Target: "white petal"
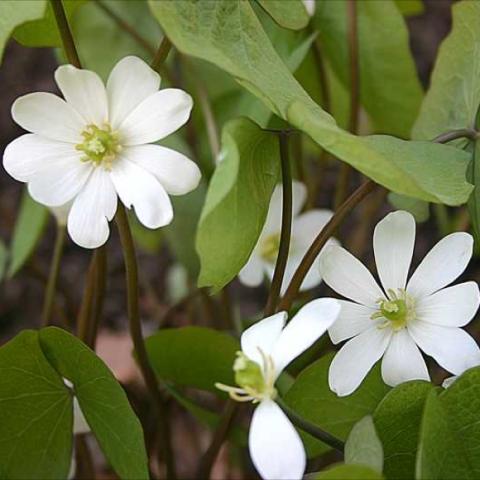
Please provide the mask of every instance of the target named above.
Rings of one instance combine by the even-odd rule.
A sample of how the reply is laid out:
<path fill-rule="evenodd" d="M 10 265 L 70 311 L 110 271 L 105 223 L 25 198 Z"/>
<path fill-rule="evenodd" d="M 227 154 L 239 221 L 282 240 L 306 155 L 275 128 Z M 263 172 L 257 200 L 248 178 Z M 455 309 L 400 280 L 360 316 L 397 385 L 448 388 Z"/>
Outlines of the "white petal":
<path fill-rule="evenodd" d="M 450 386 L 460 377 L 456 375 L 446 378 L 442 383 L 442 388 L 446 389 L 450 387 Z"/>
<path fill-rule="evenodd" d="M 91 431 L 82 411 L 76 396 L 73 396 L 73 434 L 83 434 L 88 433 Z"/>
<path fill-rule="evenodd" d="M 308 14 L 311 18 L 314 15 L 316 6 L 315 3 L 316 0 L 303 0 L 303 3 Z"/>
<path fill-rule="evenodd" d="M 383 355 L 390 341 L 392 334 L 392 330 L 388 328 L 381 329 L 376 327 L 372 327 L 347 342 L 339 351 L 335 356 L 330 366 L 329 373 L 329 388 L 339 396 L 345 396 L 354 392 L 374 365 Z"/>
<path fill-rule="evenodd" d="M 244 331 L 241 336 L 241 347 L 243 352 L 246 356 L 260 365 L 264 365 L 260 349 L 265 355 L 270 355 L 274 346 L 278 339 L 285 324 L 287 317 L 287 312 L 279 312 L 256 323 Z"/>
<path fill-rule="evenodd" d="M 336 344 L 359 334 L 375 325 L 375 321 L 371 319 L 371 315 L 376 311 L 375 309 L 351 302 L 343 300 L 338 300 L 341 307 L 340 313 L 337 319 L 329 329 L 329 335 L 333 343 Z"/>
<path fill-rule="evenodd" d="M 480 365 L 480 350 L 474 339 L 465 331 L 459 328 L 434 325 L 426 322 L 418 321 L 408 323 L 408 330 L 413 339 L 423 352 L 435 359 L 438 364 L 448 371 L 456 375 L 459 375 L 469 368 Z"/>
<path fill-rule="evenodd" d="M 111 177 L 120 198 L 126 207 L 130 209 L 133 205 L 137 217 L 142 224 L 148 228 L 155 229 L 169 224 L 173 218 L 173 209 L 169 198 L 165 190 L 155 177 L 145 170 L 129 160 L 129 152 L 125 149 L 122 158 L 118 158 L 115 163 L 111 173 Z"/>
<path fill-rule="evenodd" d="M 429 381 L 430 379 L 427 367 L 425 361 L 415 343 L 406 328 L 394 333 L 382 361 L 382 377 L 386 384 L 392 387 L 411 380 L 424 380 Z"/>
<path fill-rule="evenodd" d="M 74 147 L 71 143 L 67 143 L 51 140 L 35 134 L 26 134 L 17 138 L 8 144 L 4 152 L 3 161 L 4 167 L 9 174 L 18 181 L 26 182 L 41 174 L 42 170 L 64 164 L 66 157 L 73 157 L 79 161 L 82 156 Z"/>
<path fill-rule="evenodd" d="M 435 245 L 426 256 L 416 270 L 409 281 L 407 287 L 407 292 L 411 295 L 417 298 L 428 295 L 446 286 L 454 281 L 466 268 L 471 258 L 473 250 L 473 238 L 470 234 L 463 232 L 457 232 L 446 236 Z"/>
<path fill-rule="evenodd" d="M 100 126 L 108 121 L 108 111 L 106 90 L 102 81 L 96 73 L 88 70 L 79 69 L 71 65 L 63 65 L 58 67 L 55 73 L 55 80 L 63 95 L 68 104 L 76 110 L 83 118 L 87 124 L 93 124 Z"/>
<path fill-rule="evenodd" d="M 54 94 L 42 92 L 37 92 L 20 97 L 15 101 L 12 107 L 12 116 L 15 122 L 26 130 L 51 139 L 61 141 L 77 144 L 82 142 L 81 132 L 86 128 L 85 122 L 81 116 L 68 104 L 62 99 Z"/>
<path fill-rule="evenodd" d="M 82 247 L 87 248 L 97 248 L 102 245 L 107 241 L 109 234 L 109 227 L 108 222 L 112 219 L 117 207 L 117 196 L 114 188 L 108 173 L 100 168 L 96 168 L 83 189 L 75 199 L 68 218 L 68 231 L 73 241 Z"/>
<path fill-rule="evenodd" d="M 397 211 L 389 214 L 376 225 L 373 238 L 373 244 L 377 271 L 384 289 L 405 289 L 407 278 L 413 254 L 415 239 L 415 222 L 414 218 L 410 213 L 403 211 Z"/>
<path fill-rule="evenodd" d="M 137 145 L 154 142 L 162 139 L 169 135 L 181 127 L 188 121 L 193 104 L 192 98 L 184 91 L 177 89 L 170 88 L 161 90 L 151 95 L 144 100 L 129 114 L 118 128 L 121 134 L 122 142 L 125 145 Z"/>
<path fill-rule="evenodd" d="M 249 432 L 249 450 L 252 461 L 256 469 L 262 478 L 266 480 L 300 480 L 303 476 L 306 465 L 306 457 L 305 450 L 299 435 L 287 417 L 276 403 L 272 401 L 262 401 L 255 410 L 252 419 Z"/>
<path fill-rule="evenodd" d="M 51 166 L 42 170 L 42 172 L 32 178 L 28 184 L 28 190 L 32 198 L 38 202 L 50 207 L 54 207 L 61 206 L 73 199 L 77 194 L 83 188 L 95 168 L 89 163 L 82 162 L 77 152 L 73 152 L 70 157 L 58 158 L 58 162 Z"/>
<path fill-rule="evenodd" d="M 62 226 L 66 226 L 68 222 L 68 216 L 73 203 L 73 201 L 70 201 L 63 205 L 62 205 L 55 207 L 50 207 L 50 210 L 52 214 L 55 218 L 57 222 L 58 225 Z"/>
<path fill-rule="evenodd" d="M 249 287 L 256 287 L 261 285 L 263 281 L 265 272 L 262 260 L 255 251 L 253 251 L 248 261 L 239 273 L 239 279 L 241 283 Z"/>
<path fill-rule="evenodd" d="M 107 91 L 109 107 L 109 120 L 115 130 L 131 112 L 144 100 L 151 95 L 158 91 L 160 84 L 160 76 L 148 64 L 138 57 L 132 56 L 127 56 L 118 62 L 112 70 L 107 81 Z"/>
<path fill-rule="evenodd" d="M 333 299 L 321 298 L 312 301 L 303 306 L 286 326 L 280 335 L 272 351 L 272 356 L 277 376 L 280 374 L 283 369 L 318 340 L 334 322 L 337 318 L 341 308 L 339 302 Z"/>
<path fill-rule="evenodd" d="M 460 327 L 469 323 L 474 317 L 478 309 L 480 302 L 480 294 L 478 285 L 474 282 L 467 282 L 440 290 L 433 294 L 422 298 L 416 303 L 415 308 L 416 316 L 420 320 L 439 325 L 454 327 Z"/>
<path fill-rule="evenodd" d="M 182 195 L 188 193 L 196 188 L 200 182 L 201 176 L 200 170 L 196 164 L 181 153 L 159 145 L 141 145 L 128 148 L 129 159 L 152 174 L 162 185 L 167 192 L 171 195 Z"/>
<path fill-rule="evenodd" d="M 379 298 L 384 298 L 384 294 L 367 268 L 357 259 L 342 247 L 336 245 L 332 245 L 325 248 L 319 257 L 320 263 L 320 271 L 324 280 L 333 290 L 342 295 L 366 306 L 375 307 L 376 303 Z"/>

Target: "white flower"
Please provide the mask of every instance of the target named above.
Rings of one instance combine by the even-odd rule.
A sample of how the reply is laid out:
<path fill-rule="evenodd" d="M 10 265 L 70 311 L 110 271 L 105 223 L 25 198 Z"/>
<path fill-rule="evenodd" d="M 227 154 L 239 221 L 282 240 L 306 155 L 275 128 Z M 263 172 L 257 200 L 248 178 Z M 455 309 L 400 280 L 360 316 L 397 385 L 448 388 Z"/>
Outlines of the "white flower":
<path fill-rule="evenodd" d="M 314 15 L 316 7 L 316 0 L 303 0 L 303 3 L 308 14 L 311 18 Z"/>
<path fill-rule="evenodd" d="M 253 463 L 262 478 L 270 480 L 294 480 L 302 478 L 306 463 L 306 455 L 301 439 L 291 422 L 275 402 L 276 395 L 275 382 L 285 367 L 320 338 L 336 319 L 340 310 L 339 302 L 332 299 L 317 299 L 305 305 L 285 327 L 287 312 L 280 312 L 264 319 L 246 330 L 241 337 L 241 349 L 234 365 L 235 379 L 239 387 L 233 387 L 217 384 L 218 388 L 228 392 L 233 399 L 239 401 L 251 401 L 259 404 L 252 417 L 249 435 L 249 450 Z"/>
<path fill-rule="evenodd" d="M 272 195 L 266 220 L 258 241 L 248 261 L 238 275 L 242 283 L 250 287 L 255 287 L 261 284 L 265 275 L 272 280 L 274 272 L 280 242 L 282 215 L 282 198 L 283 190 L 282 186 L 278 184 Z M 306 201 L 306 187 L 301 183 L 295 180 L 292 186 L 293 208 L 293 216 L 290 249 L 282 286 L 281 293 L 283 294 L 304 255 L 317 235 L 334 214 L 330 210 L 316 209 L 300 213 Z M 311 268 L 302 283 L 301 290 L 307 290 L 319 284 L 321 280 L 318 268 Z M 333 238 L 329 243 L 337 243 Z"/>
<path fill-rule="evenodd" d="M 52 214 L 55 218 L 57 222 L 58 225 L 63 226 L 63 227 L 67 225 L 68 221 L 68 217 L 72 204 L 72 202 L 68 202 L 67 204 L 55 207 L 50 207 L 49 209 Z"/>
<path fill-rule="evenodd" d="M 127 56 L 114 67 L 105 86 L 94 72 L 78 69 L 70 65 L 60 66 L 55 73 L 55 80 L 66 100 L 50 93 L 38 92 L 19 97 L 13 104 L 12 115 L 16 123 L 32 133 L 21 136 L 7 146 L 3 160 L 6 171 L 17 180 L 28 183 L 28 189 L 33 199 L 49 207 L 57 207 L 73 201 L 68 217 L 68 231 L 74 242 L 86 248 L 96 248 L 105 243 L 109 235 L 109 223 L 117 210 L 117 194 L 128 209 L 134 207 L 137 217 L 147 228 L 157 228 L 172 222 L 173 212 L 168 194 L 177 195 L 185 194 L 196 187 L 200 178 L 200 173 L 195 163 L 179 153 L 164 147 L 150 144 L 170 135 L 188 120 L 192 106 L 192 98 L 181 90 L 168 88 L 159 91 L 160 77 L 141 59 Z"/>
<path fill-rule="evenodd" d="M 429 380 L 429 373 L 419 348 L 426 354 L 434 358 L 440 366 L 456 375 L 473 366 L 480 364 L 480 350 L 473 338 L 462 329 L 475 315 L 480 301 L 479 288 L 475 282 L 468 282 L 445 288 L 464 271 L 472 255 L 473 241 L 471 235 L 461 232 L 450 234 L 436 244 L 417 268 L 407 283 L 407 278 L 413 254 L 415 238 L 415 222 L 412 215 L 403 211 L 397 211 L 386 216 L 375 228 L 373 243 L 377 271 L 383 287 L 383 291 L 364 265 L 340 246 L 332 246 L 321 255 L 320 262 L 324 281 L 337 292 L 355 302 L 341 301 L 342 308 L 338 321 L 328 330 L 332 341 L 338 343 L 351 338 L 336 355 L 330 367 L 329 376 L 330 388 L 340 396 L 348 395 L 358 387 L 371 368 L 382 357 L 382 376 L 387 385 L 394 386 L 413 379 Z"/>

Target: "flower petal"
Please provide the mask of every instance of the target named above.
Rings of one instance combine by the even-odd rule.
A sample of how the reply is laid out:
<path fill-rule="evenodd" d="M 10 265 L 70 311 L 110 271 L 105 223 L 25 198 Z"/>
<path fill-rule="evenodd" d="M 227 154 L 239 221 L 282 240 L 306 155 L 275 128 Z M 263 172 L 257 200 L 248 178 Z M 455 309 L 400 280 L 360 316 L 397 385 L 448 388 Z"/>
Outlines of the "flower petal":
<path fill-rule="evenodd" d="M 385 292 L 391 289 L 405 289 L 408 274 L 413 254 L 415 239 L 415 222 L 414 218 L 410 213 L 403 211 L 397 211 L 389 214 L 376 225 L 373 238 L 373 245 L 377 270 L 379 276 Z"/>
<path fill-rule="evenodd" d="M 323 279 L 330 287 L 338 293 L 359 303 L 374 308 L 379 298 L 384 298 L 384 294 L 367 268 L 357 259 L 342 247 L 335 245 L 330 245 L 325 248 L 319 257 L 320 269 Z"/>
<path fill-rule="evenodd" d="M 129 159 L 153 175 L 170 195 L 182 195 L 188 193 L 196 188 L 200 182 L 201 176 L 200 170 L 196 164 L 181 153 L 159 145 L 141 145 L 128 148 Z"/>
<path fill-rule="evenodd" d="M 374 326 L 348 341 L 339 351 L 335 356 L 330 366 L 329 373 L 329 388 L 339 396 L 345 396 L 354 392 L 374 365 L 383 355 L 390 341 L 392 334 L 392 330 L 388 328 L 380 329 Z"/>
<path fill-rule="evenodd" d="M 154 142 L 162 139 L 169 135 L 181 127 L 188 121 L 193 104 L 192 98 L 185 92 L 179 89 L 170 88 L 161 90 L 151 95 L 141 102 L 125 119 L 118 128 L 121 134 L 122 142 L 125 145 L 137 145 Z"/>
<path fill-rule="evenodd" d="M 422 298 L 416 303 L 415 308 L 416 315 L 419 320 L 434 324 L 452 327 L 461 327 L 469 323 L 475 315 L 478 309 L 480 302 L 480 295 L 479 288 L 476 282 L 467 282 L 440 290 L 433 294 Z"/>
<path fill-rule="evenodd" d="M 169 224 L 173 219 L 173 209 L 169 198 L 162 185 L 157 181 L 153 175 L 129 160 L 129 153 L 126 149 L 123 153 L 123 157 L 117 159 L 111 172 L 111 177 L 117 192 L 121 200 L 127 208 L 134 207 L 136 215 L 141 223 L 148 228 L 155 229 Z"/>
<path fill-rule="evenodd" d="M 93 124 L 100 126 L 108 121 L 108 110 L 106 90 L 102 81 L 98 75 L 91 71 L 77 68 L 72 65 L 63 65 L 58 67 L 55 73 L 55 80 L 63 95 L 68 104 L 76 110 L 83 118 L 87 124 Z"/>
<path fill-rule="evenodd" d="M 430 378 L 425 361 L 415 343 L 408 332 L 406 328 L 394 333 L 382 361 L 382 377 L 386 384 L 393 387 L 401 383 L 413 380 L 425 380 L 429 382 Z"/>
<path fill-rule="evenodd" d="M 265 355 L 270 355 L 275 344 L 279 337 L 287 319 L 287 312 L 279 312 L 256 323 L 244 331 L 241 336 L 241 347 L 243 352 L 246 356 L 260 365 L 264 365 L 260 349 Z"/>
<path fill-rule="evenodd" d="M 325 298 L 321 298 L 312 301 L 303 306 L 283 330 L 273 348 L 272 355 L 277 377 L 281 373 L 283 369 L 318 340 L 336 320 L 340 311 L 340 305 L 337 300 Z"/>
<path fill-rule="evenodd" d="M 341 306 L 341 310 L 337 319 L 329 329 L 329 335 L 333 343 L 336 344 L 355 336 L 361 333 L 375 325 L 374 320 L 371 319 L 371 315 L 377 310 L 359 304 L 343 300 L 338 300 Z"/>
<path fill-rule="evenodd" d="M 299 435 L 290 421 L 277 404 L 271 400 L 267 400 L 260 403 L 254 412 L 249 431 L 249 450 L 252 461 L 256 469 L 262 478 L 266 480 L 300 480 L 303 476 L 306 465 L 306 456 L 304 447 Z"/>
<path fill-rule="evenodd" d="M 35 134 L 26 134 L 17 138 L 7 145 L 3 157 L 3 165 L 7 172 L 14 178 L 19 181 L 26 182 L 40 174 L 45 169 L 59 165 L 64 165 L 66 157 L 75 157 L 75 161 L 79 161 L 82 155 L 77 151 L 71 143 L 66 143 L 48 139 Z"/>
<path fill-rule="evenodd" d="M 465 331 L 460 328 L 435 325 L 426 322 L 418 321 L 408 323 L 408 329 L 410 334 L 415 342 L 426 354 L 434 358 L 438 364 L 448 371 L 456 375 L 459 375 L 469 368 L 480 365 L 480 350 L 474 339 Z"/>
<path fill-rule="evenodd" d="M 79 404 L 78 400 L 76 396 L 73 397 L 73 434 L 82 434 L 89 433 L 91 430 L 87 422 Z"/>
<path fill-rule="evenodd" d="M 50 139 L 77 144 L 82 141 L 81 132 L 85 129 L 86 125 L 82 117 L 68 104 L 62 99 L 54 94 L 42 92 L 36 92 L 18 98 L 14 103 L 12 107 L 12 116 L 15 122 L 26 130 L 48 138 Z"/>
<path fill-rule="evenodd" d="M 249 287 L 256 287 L 261 285 L 264 278 L 265 272 L 262 259 L 254 251 L 247 262 L 239 273 L 239 279 L 241 283 Z"/>
<path fill-rule="evenodd" d="M 407 286 L 407 292 L 417 299 L 435 292 L 453 282 L 466 268 L 471 258 L 473 250 L 473 238 L 470 234 L 463 232 L 456 232 L 445 237 L 436 244 L 425 257 L 410 279 Z"/>
<path fill-rule="evenodd" d="M 74 242 L 85 248 L 97 248 L 102 245 L 107 241 L 109 234 L 109 227 L 108 223 L 113 217 L 116 211 L 117 205 L 117 196 L 114 188 L 108 173 L 100 168 L 96 168 L 83 189 L 75 199 L 69 214 L 67 227 L 69 234 Z"/>
<path fill-rule="evenodd" d="M 127 56 L 118 62 L 112 70 L 107 81 L 107 90 L 109 110 L 109 120 L 114 130 L 117 129 L 126 117 L 144 100 L 151 95 L 158 91 L 160 84 L 160 76 L 148 64 L 138 57 L 132 56 Z"/>

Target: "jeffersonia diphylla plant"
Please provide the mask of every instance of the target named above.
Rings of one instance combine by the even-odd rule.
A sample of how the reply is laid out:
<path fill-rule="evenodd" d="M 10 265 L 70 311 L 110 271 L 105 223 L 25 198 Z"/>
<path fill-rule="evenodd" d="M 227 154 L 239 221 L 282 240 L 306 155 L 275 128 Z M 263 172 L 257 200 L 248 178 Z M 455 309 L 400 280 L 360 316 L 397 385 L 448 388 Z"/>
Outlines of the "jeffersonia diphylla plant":
<path fill-rule="evenodd" d="M 478 343 L 480 203 L 480 151 L 479 2 L 460 0 L 451 7 L 421 0 L 121 0 L 5 0 L 0 3 L 1 111 L 12 113 L 1 122 L 2 159 L 0 229 L 0 479 L 119 478 L 123 480 L 231 479 L 299 480 L 303 478 L 451 480 L 480 477 L 480 350 Z M 439 20 L 453 28 L 445 39 L 431 39 Z M 408 21 L 412 15 L 423 15 L 419 22 Z"/>

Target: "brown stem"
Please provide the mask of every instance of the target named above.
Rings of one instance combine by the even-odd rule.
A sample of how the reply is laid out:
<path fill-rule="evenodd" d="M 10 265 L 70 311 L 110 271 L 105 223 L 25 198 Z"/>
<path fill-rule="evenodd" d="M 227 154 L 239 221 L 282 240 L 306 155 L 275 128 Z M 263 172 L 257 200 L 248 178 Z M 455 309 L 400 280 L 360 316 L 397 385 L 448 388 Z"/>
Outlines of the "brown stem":
<path fill-rule="evenodd" d="M 65 53 L 69 63 L 78 68 L 81 68 L 81 64 L 78 53 L 76 48 L 63 5 L 62 0 L 50 0 L 56 21 L 60 34 Z"/>
<path fill-rule="evenodd" d="M 160 45 L 151 63 L 151 68 L 159 72 L 163 65 L 172 47 L 170 40 L 165 36 L 164 36 Z"/>

